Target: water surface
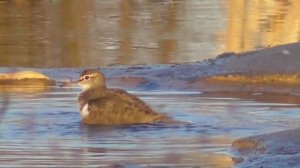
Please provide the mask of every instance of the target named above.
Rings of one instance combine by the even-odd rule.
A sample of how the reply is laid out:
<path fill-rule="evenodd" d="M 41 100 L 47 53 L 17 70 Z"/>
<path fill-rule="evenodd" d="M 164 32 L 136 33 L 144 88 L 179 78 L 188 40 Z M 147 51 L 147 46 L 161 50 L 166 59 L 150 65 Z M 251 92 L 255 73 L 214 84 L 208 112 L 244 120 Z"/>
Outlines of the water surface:
<path fill-rule="evenodd" d="M 97 0 L 79 1 L 66 1 L 62 0 L 48 1 L 22 0 L 0 0 L 0 66 L 45 67 L 92 67 L 116 64 L 126 64 L 177 63 L 199 61 L 210 58 L 215 58 L 217 54 L 225 52 L 239 52 L 252 50 L 260 48 L 299 41 L 299 0 L 284 1 L 270 0 L 266 1 L 228 0 L 154 0 L 147 1 L 137 0 L 119 0 L 101 1 Z"/>
<path fill-rule="evenodd" d="M 237 138 L 257 134 L 298 127 L 300 126 L 299 105 L 295 104 L 256 101 L 254 94 L 253 99 L 210 96 L 196 92 L 169 92 L 161 91 L 151 92 L 131 91 L 145 101 L 158 112 L 166 114 L 178 120 L 191 122 L 187 125 L 174 125 L 158 124 L 123 126 L 87 126 L 81 124 L 76 102 L 76 96 L 80 92 L 80 88 L 60 88 L 54 87 L 47 91 L 22 93 L 18 92 L 2 92 L 0 98 L 1 105 L 9 103 L 1 119 L 0 134 L 0 164 L 5 167 L 34 167 L 34 165 L 43 165 L 53 167 L 94 167 L 121 164 L 145 166 L 175 166 L 179 167 L 186 166 L 223 167 L 232 167 L 229 149 L 232 141 Z"/>

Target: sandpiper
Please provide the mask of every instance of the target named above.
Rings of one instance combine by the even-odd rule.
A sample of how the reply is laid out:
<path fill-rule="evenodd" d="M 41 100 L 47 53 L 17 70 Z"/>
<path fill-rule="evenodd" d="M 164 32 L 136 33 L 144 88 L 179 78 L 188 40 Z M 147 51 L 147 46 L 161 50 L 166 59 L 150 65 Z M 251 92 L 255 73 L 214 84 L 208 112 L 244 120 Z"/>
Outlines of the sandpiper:
<path fill-rule="evenodd" d="M 78 81 L 77 82 L 83 89 L 82 93 L 79 94 L 78 99 L 78 104 L 83 124 L 92 124 L 109 125 L 132 124 L 143 124 L 161 122 L 166 122 L 173 121 L 172 119 L 164 115 L 155 112 L 140 99 L 134 95 L 130 94 L 124 90 L 120 89 L 108 89 L 106 86 L 104 74 L 99 71 L 95 69 L 89 69 L 82 72 Z"/>

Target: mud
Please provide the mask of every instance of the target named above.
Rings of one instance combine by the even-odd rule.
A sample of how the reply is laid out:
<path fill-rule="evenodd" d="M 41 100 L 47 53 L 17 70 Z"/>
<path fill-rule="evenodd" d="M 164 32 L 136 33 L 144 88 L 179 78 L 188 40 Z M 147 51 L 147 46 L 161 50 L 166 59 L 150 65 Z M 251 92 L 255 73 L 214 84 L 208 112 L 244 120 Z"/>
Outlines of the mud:
<path fill-rule="evenodd" d="M 106 74 L 108 85 L 115 87 L 120 87 L 126 89 L 151 90 L 169 90 L 215 92 L 226 92 L 230 91 L 247 92 L 258 92 L 287 93 L 294 94 L 299 91 L 299 81 L 300 59 L 297 53 L 299 53 L 300 43 L 295 43 L 254 51 L 239 54 L 231 53 L 222 54 L 215 59 L 199 62 L 176 64 L 142 65 L 128 66 L 119 66 L 98 68 Z M 47 69 L 37 70 L 56 79 L 76 79 L 83 69 Z"/>
<path fill-rule="evenodd" d="M 300 128 L 296 129 L 267 134 L 238 139 L 238 140 L 234 141 L 232 145 L 234 152 L 237 156 L 235 159 L 237 163 L 237 167 L 262 167 L 260 166 L 267 167 L 299 167 L 300 163 L 300 148 L 299 144 L 300 132 Z"/>
<path fill-rule="evenodd" d="M 237 54 L 235 53 L 226 53 L 221 55 L 214 59 L 199 62 L 176 64 L 135 65 L 133 66 L 116 66 L 99 68 L 106 76 L 108 84 L 113 87 L 120 87 L 126 89 L 153 90 L 177 90 L 200 91 L 244 91 L 261 91 L 281 93 L 291 93 L 298 89 L 299 84 L 300 60 L 299 53 L 300 43 L 293 43 L 260 50 Z M 46 69 L 22 68 L 14 68 L 14 71 L 34 71 L 44 74 L 48 77 L 57 81 L 61 81 L 76 80 L 83 68 L 72 69 L 68 68 Z M 2 71 L 7 71 L 7 68 L 3 68 Z"/>

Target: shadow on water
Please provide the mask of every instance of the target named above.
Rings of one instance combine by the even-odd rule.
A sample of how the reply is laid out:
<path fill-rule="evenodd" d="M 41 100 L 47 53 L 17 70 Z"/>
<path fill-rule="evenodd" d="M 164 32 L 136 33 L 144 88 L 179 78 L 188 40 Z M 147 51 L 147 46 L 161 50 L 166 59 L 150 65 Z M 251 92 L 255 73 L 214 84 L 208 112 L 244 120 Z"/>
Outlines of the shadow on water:
<path fill-rule="evenodd" d="M 299 105 L 291 102 L 278 103 L 265 99 L 261 101 L 258 97 L 264 93 L 245 96 L 231 95 L 218 95 L 193 92 L 166 92 L 162 91 L 150 92 L 133 92 L 158 112 L 163 113 L 177 120 L 189 122 L 191 124 L 183 125 L 155 124 L 141 125 L 106 126 L 89 126 L 81 124 L 76 102 L 76 97 L 80 90 L 76 88 L 60 88 L 52 87 L 52 89 L 41 92 L 30 93 L 12 92 L 8 95 L 5 91 L 0 93 L 0 103 L 8 106 L 2 106 L 5 112 L 2 118 L 0 128 L 0 164 L 8 167 L 13 166 L 26 167 L 34 165 L 47 165 L 52 167 L 73 166 L 77 167 L 118 165 L 129 166 L 167 166 L 184 166 L 225 167 L 231 167 L 233 162 L 227 152 L 232 141 L 239 137 L 285 129 L 299 127 Z"/>

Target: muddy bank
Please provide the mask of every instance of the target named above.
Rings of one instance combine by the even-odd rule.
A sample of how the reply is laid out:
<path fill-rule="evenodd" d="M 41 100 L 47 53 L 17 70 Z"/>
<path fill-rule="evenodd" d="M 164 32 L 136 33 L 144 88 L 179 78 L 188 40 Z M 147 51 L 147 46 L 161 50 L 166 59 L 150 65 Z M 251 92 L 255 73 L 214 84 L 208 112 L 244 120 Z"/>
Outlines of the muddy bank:
<path fill-rule="evenodd" d="M 150 90 L 158 90 L 162 89 L 177 90 L 191 90 L 215 92 L 229 91 L 258 92 L 295 93 L 298 89 L 300 82 L 299 72 L 300 68 L 300 58 L 298 54 L 300 53 L 300 43 L 289 44 L 240 54 L 230 53 L 224 54 L 219 56 L 215 59 L 201 62 L 180 64 L 164 65 L 145 65 L 126 67 L 103 68 L 103 72 L 109 77 L 109 84 L 120 87 L 135 88 Z"/>
<path fill-rule="evenodd" d="M 238 157 L 234 158 L 237 163 L 237 167 L 273 167 L 271 168 L 278 167 L 287 167 L 291 168 L 300 166 L 300 147 L 299 143 L 300 135 L 300 128 L 297 129 L 267 134 L 255 136 L 239 139 L 233 142 L 232 147 L 235 153 Z"/>
<path fill-rule="evenodd" d="M 299 91 L 300 79 L 299 75 L 300 69 L 300 58 L 298 54 L 300 53 L 300 43 L 293 43 L 260 50 L 243 53 L 239 54 L 231 53 L 222 54 L 215 59 L 200 62 L 176 64 L 145 65 L 104 67 L 99 69 L 103 71 L 107 78 L 108 85 L 112 87 L 118 87 L 127 89 L 150 90 L 181 90 L 211 92 L 226 92 L 230 91 L 247 92 L 293 93 L 294 94 Z M 84 68 L 78 68 L 74 69 L 66 68 L 37 69 L 25 68 L 14 68 L 13 71 L 30 70 L 40 72 L 57 81 L 62 80 L 76 79 Z M 12 70 L 5 68 L 1 68 L 0 72 L 8 72 Z"/>
<path fill-rule="evenodd" d="M 256 92 L 287 93 L 294 94 L 299 91 L 300 79 L 299 75 L 300 69 L 300 58 L 298 54 L 300 53 L 300 43 L 293 43 L 255 51 L 238 54 L 232 53 L 223 54 L 214 59 L 200 62 L 176 64 L 145 65 L 104 67 L 99 69 L 103 71 L 107 78 L 108 85 L 114 87 L 119 87 L 127 89 L 150 90 L 181 90 L 211 92 L 229 92 L 227 91 Z M 76 79 L 84 68 L 71 69 L 67 68 L 62 68 L 52 69 L 28 69 L 38 71 L 56 80 L 69 79 Z M 16 70 L 24 70 L 24 68 L 13 69 Z M 2 71 L 8 70 L 4 68 Z"/>

